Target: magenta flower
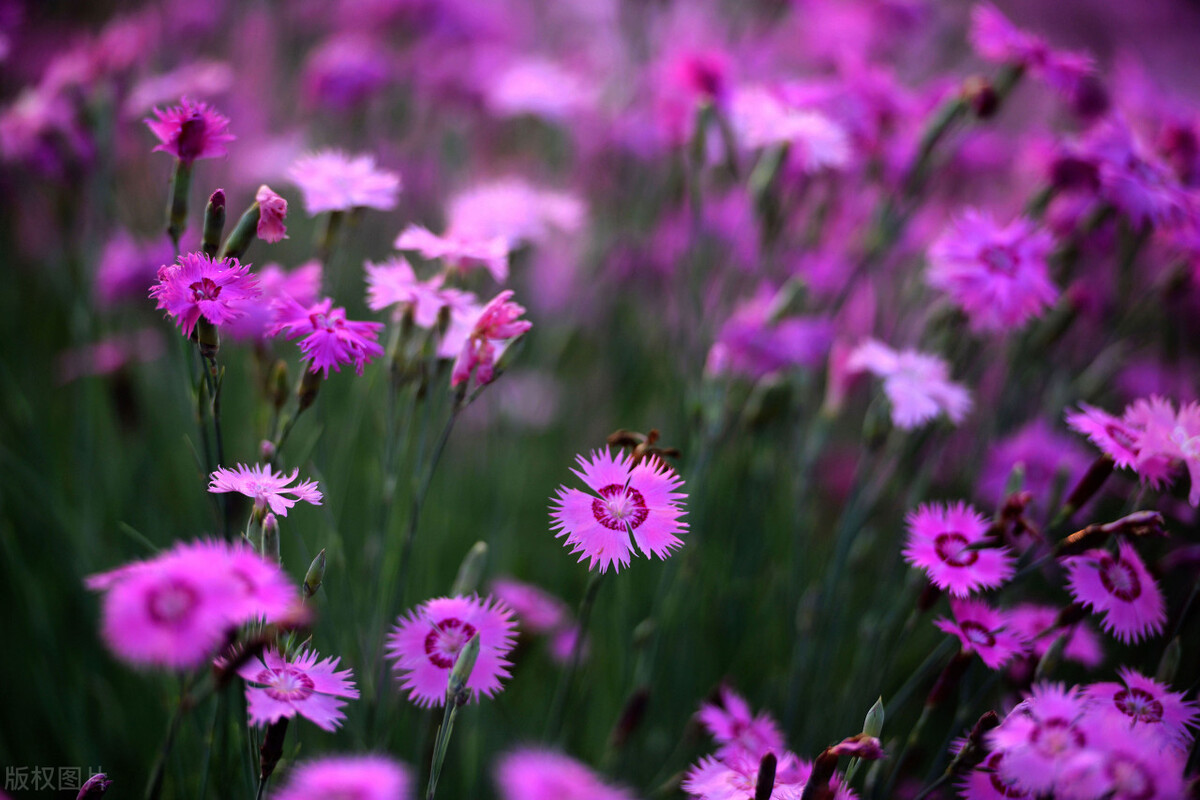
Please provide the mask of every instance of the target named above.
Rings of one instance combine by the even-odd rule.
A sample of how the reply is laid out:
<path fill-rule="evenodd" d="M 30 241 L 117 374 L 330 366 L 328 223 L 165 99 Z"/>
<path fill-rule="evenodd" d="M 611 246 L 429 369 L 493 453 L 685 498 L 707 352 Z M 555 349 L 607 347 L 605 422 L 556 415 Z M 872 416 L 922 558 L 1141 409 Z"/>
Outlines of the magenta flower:
<path fill-rule="evenodd" d="M 972 10 L 970 41 L 981 57 L 989 61 L 1024 68 L 1051 87 L 1068 94 L 1073 93 L 1081 80 L 1090 75 L 1094 69 L 1092 58 L 1084 54 L 1053 50 L 1043 39 L 1018 29 L 991 4 L 981 3 Z"/>
<path fill-rule="evenodd" d="M 739 695 L 726 686 L 722 686 L 719 693 L 719 703 L 704 703 L 696 716 L 720 746 L 715 756 L 721 760 L 728 760 L 743 756 L 757 763 L 768 752 L 780 753 L 784 751 L 784 738 L 774 719 L 766 711 L 754 716 L 747 702 Z"/>
<path fill-rule="evenodd" d="M 1055 430 L 1043 420 L 1036 419 L 989 448 L 977 488 L 977 496 L 999 506 L 1005 501 L 1006 485 L 1016 465 L 1021 464 L 1023 473 L 1023 489 L 1031 492 L 1035 504 L 1043 506 L 1051 501 L 1052 493 L 1065 480 L 1075 480 L 1088 468 L 1090 461 L 1088 454 L 1074 438 Z"/>
<path fill-rule="evenodd" d="M 1155 734 L 1165 745 L 1177 750 L 1186 751 L 1191 745 L 1195 735 L 1188 728 L 1195 727 L 1200 713 L 1195 703 L 1185 700 L 1183 693 L 1171 692 L 1168 686 L 1126 667 L 1119 667 L 1118 672 L 1121 682 L 1096 683 L 1084 688 L 1084 695 L 1098 707 L 1127 717 L 1131 727 L 1144 727 Z"/>
<path fill-rule="evenodd" d="M 827 358 L 833 339 L 833 327 L 829 320 L 816 317 L 790 317 L 776 320 L 773 310 L 778 298 L 778 292 L 760 291 L 756 297 L 738 306 L 728 320 L 721 326 L 717 339 L 709 353 L 705 369 L 710 374 L 732 373 L 754 379 L 791 367 L 813 367 L 821 365 Z"/>
<path fill-rule="evenodd" d="M 425 281 L 418 280 L 412 267 L 404 257 L 393 257 L 379 264 L 365 262 L 368 286 L 367 305 L 373 311 L 379 311 L 394 305 L 407 305 L 412 307 L 414 320 L 418 326 L 429 329 L 435 325 L 439 313 L 444 306 L 456 311 L 465 311 L 476 299 L 471 293 L 443 287 L 445 276 L 440 274 Z"/>
<path fill-rule="evenodd" d="M 632 800 L 633 795 L 624 790 L 606 785 L 600 778 L 583 764 L 563 754 L 551 750 L 526 748 L 502 756 L 495 767 L 494 778 L 502 800 Z"/>
<path fill-rule="evenodd" d="M 261 618 L 272 621 L 291 617 L 299 597 L 281 569 L 241 545 L 202 541 L 179 546 L 149 561 L 134 562 L 108 572 L 87 577 L 86 584 L 91 589 L 104 592 L 101 632 L 112 652 L 134 665 L 185 669 L 201 665 L 212 658 L 227 639 L 229 632 L 243 623 Z"/>
<path fill-rule="evenodd" d="M 1172 800 L 1186 796 L 1183 776 L 1187 754 L 1169 747 L 1162 748 L 1158 739 L 1143 726 L 1130 724 L 1127 715 L 1114 713 L 1103 713 L 1089 723 L 1089 750 L 1073 760 L 1064 771 L 1056 796 L 1068 800 L 1091 800 L 1096 797 L 1111 800 Z"/>
<path fill-rule="evenodd" d="M 904 552 L 905 559 L 914 566 L 924 570 L 931 583 L 957 597 L 964 597 L 977 590 L 997 588 L 1010 578 L 1014 571 L 1013 557 L 1007 547 L 982 547 L 988 540 L 989 522 L 971 506 L 959 502 L 954 504 L 924 504 L 907 516 L 909 536 Z"/>
<path fill-rule="evenodd" d="M 687 494 L 677 491 L 684 483 L 676 472 L 656 457 L 634 464 L 631 456 L 619 452 L 615 457 L 607 449 L 592 452 L 590 460 L 577 455 L 580 469 L 572 471 L 590 488 L 591 493 L 561 485 L 552 501 L 552 529 L 557 537 L 566 536 L 566 544 L 593 568 L 598 566 L 603 573 L 611 566 L 618 571 L 629 564 L 634 543 L 645 555 L 664 559 L 683 543 L 678 534 L 686 533 L 688 524 L 680 519 L 686 512 L 681 505 Z"/>
<path fill-rule="evenodd" d="M 1114 117 L 1092 129 L 1082 144 L 1083 161 L 1094 168 L 1100 187 L 1100 194 L 1122 212 L 1138 227 L 1180 222 L 1188 216 L 1188 196 L 1168 165 L 1140 139 L 1123 119 Z"/>
<path fill-rule="evenodd" d="M 490 383 L 494 378 L 494 365 L 499 356 L 494 342 L 504 342 L 504 346 L 531 329 L 533 323 L 518 318 L 525 312 L 524 307 L 510 301 L 514 291 L 506 290 L 500 293 L 485 306 L 476 320 L 453 366 L 450 386 L 455 387 L 470 381 L 472 374 L 480 386 Z"/>
<path fill-rule="evenodd" d="M 299 346 L 311 372 L 324 372 L 324 377 L 328 378 L 330 367 L 337 373 L 342 363 L 353 363 L 357 374 L 362 376 L 366 363 L 385 352 L 376 340 L 383 323 L 346 320 L 345 308 L 332 308 L 332 299 L 326 298 L 307 308 L 301 305 L 293 298 L 285 296 L 275 302 L 276 321 L 270 330 L 271 336 L 287 331 L 286 338 L 291 339 L 302 336 Z"/>
<path fill-rule="evenodd" d="M 960 796 L 966 800 L 1015 800 L 1019 798 L 1034 798 L 1034 795 L 1009 782 L 1003 777 L 1004 767 L 1004 758 L 1001 752 L 992 752 L 980 766 L 970 772 L 959 786 Z"/>
<path fill-rule="evenodd" d="M 1049 278 L 1047 261 L 1054 244 L 1052 236 L 1025 218 L 1020 218 L 1001 228 L 988 213 L 969 209 L 929 249 L 930 264 L 925 278 L 931 286 L 944 292 L 963 310 L 975 331 L 1006 331 L 1020 326 L 1041 313 L 1055 301 L 1059 292 Z"/>
<path fill-rule="evenodd" d="M 1088 745 L 1087 702 L 1075 686 L 1069 689 L 1060 684 L 1044 683 L 1033 686 L 1029 696 L 1006 717 L 1003 723 L 989 735 L 989 746 L 1003 756 L 1001 776 L 1004 783 L 1036 795 L 1050 794 L 1054 789 L 1064 770 Z"/>
<path fill-rule="evenodd" d="M 896 351 L 876 340 L 869 339 L 858 346 L 847 358 L 846 369 L 850 372 L 868 371 L 884 380 L 884 393 L 892 405 L 892 420 L 897 427 L 909 429 L 917 427 L 943 413 L 955 424 L 961 422 L 971 407 L 970 395 L 964 387 L 950 380 L 946 362 L 935 356 L 913 350 Z"/>
<path fill-rule="evenodd" d="M 139 302 L 144 300 L 149 289 L 154 284 L 159 266 L 174 257 L 171 244 L 166 238 L 143 241 L 136 240 L 124 231 L 120 231 L 106 243 L 100 255 L 94 278 L 94 289 L 97 300 L 105 307 L 111 307 L 124 300 L 136 298 Z"/>
<path fill-rule="evenodd" d="M 240 463 L 233 469 L 219 467 L 211 474 L 208 492 L 213 493 L 238 492 L 254 500 L 256 510 L 263 511 L 269 507 L 272 513 L 286 517 L 288 509 L 292 508 L 298 500 L 321 506 L 322 496 L 316 481 L 304 481 L 294 486 L 289 486 L 298 476 L 299 469 L 295 469 L 290 475 L 274 472 L 269 465 L 256 465 L 249 467 Z"/>
<path fill-rule="evenodd" d="M 1166 620 L 1165 603 L 1161 591 L 1131 544 L 1123 539 L 1119 544 L 1117 557 L 1102 549 L 1092 549 L 1081 555 L 1068 557 L 1062 560 L 1067 572 L 1069 590 L 1077 602 L 1103 615 L 1101 622 L 1103 628 L 1123 643 L 1138 642 L 1143 636 L 1160 633 Z"/>
<path fill-rule="evenodd" d="M 1039 660 L 1048 651 L 1058 637 L 1064 632 L 1068 633 L 1062 656 L 1090 668 L 1096 668 L 1103 660 L 1103 651 L 1099 637 L 1092 628 L 1082 622 L 1075 623 L 1069 630 L 1061 630 L 1055 627 L 1060 614 L 1060 609 L 1050 606 L 1028 603 L 1015 606 L 1009 610 L 1010 625 L 1030 643 L 1030 654 Z"/>
<path fill-rule="evenodd" d="M 303 650 L 287 660 L 274 650 L 267 650 L 261 660 L 253 659 L 237 670 L 246 683 L 246 699 L 250 721 L 257 725 L 267 725 L 298 714 L 309 719 L 324 730 L 335 731 L 344 718 L 342 707 L 347 703 L 339 698 L 357 699 L 360 695 L 354 684 L 351 670 L 336 670 L 340 659 L 330 658 L 318 661 L 318 654 L 310 650 Z"/>
<path fill-rule="evenodd" d="M 1086 436 L 1105 453 L 1111 457 L 1117 467 L 1134 469 L 1143 481 L 1157 488 L 1169 479 L 1171 472 L 1170 457 L 1144 445 L 1147 424 L 1156 424 L 1162 427 L 1172 427 L 1173 410 L 1170 414 L 1163 413 L 1158 397 L 1148 400 L 1138 401 L 1137 409 L 1131 404 L 1121 419 L 1102 410 L 1081 403 L 1079 412 L 1067 413 L 1066 420 L 1070 427 Z"/>
<path fill-rule="evenodd" d="M 690 796 L 702 800 L 754 800 L 761 760 L 749 758 L 743 755 L 725 759 L 710 757 L 703 758 L 689 770 L 680 787 Z M 777 761 L 774 788 L 770 796 L 782 800 L 800 800 L 812 769 L 811 764 L 802 761 L 792 753 L 786 752 L 777 753 Z M 849 800 L 852 796 L 843 787 L 839 787 L 836 776 L 830 785 L 835 791 L 835 800 Z"/>
<path fill-rule="evenodd" d="M 383 755 L 330 756 L 301 764 L 292 769 L 286 784 L 273 796 L 273 800 L 330 800 L 334 798 L 353 798 L 357 800 L 413 800 L 413 779 L 407 768 Z"/>
<path fill-rule="evenodd" d="M 571 618 L 571 613 L 562 601 L 534 585 L 507 578 L 500 578 L 492 582 L 492 595 L 509 607 L 516 615 L 519 626 L 524 630 L 534 634 L 550 633 L 569 623 Z"/>
<path fill-rule="evenodd" d="M 989 669 L 998 670 L 1013 657 L 1025 651 L 1027 643 L 1010 621 L 1007 613 L 990 607 L 984 601 L 952 598 L 950 602 L 953 619 L 939 618 L 935 621 L 936 626 L 944 632 L 959 637 L 963 652 L 975 652 Z"/>
<path fill-rule="evenodd" d="M 304 307 L 315 303 L 320 293 L 322 277 L 322 265 L 315 259 L 286 272 L 278 264 L 268 264 L 258 274 L 258 285 L 261 291 L 261 297 L 232 304 L 242 314 L 227 324 L 223 331 L 238 340 L 263 339 L 269 338 L 269 332 L 275 321 L 274 305 L 287 295 Z"/>
<path fill-rule="evenodd" d="M 459 234 L 449 231 L 440 236 L 421 226 L 411 224 L 395 239 L 394 246 L 397 250 L 416 251 L 425 259 L 443 259 L 446 264 L 458 268 L 484 266 L 498 283 L 503 283 L 508 277 L 510 248 L 508 240 L 502 236 L 478 237 Z"/>
<path fill-rule="evenodd" d="M 165 309 L 168 315 L 175 318 L 184 335 L 190 337 L 195 326 L 202 316 L 214 325 L 220 325 L 243 315 L 238 305 L 247 300 L 258 297 L 260 293 L 256 278 L 248 272 L 248 265 L 241 265 L 235 258 L 216 261 L 199 252 L 180 255 L 177 264 L 161 266 L 158 271 L 158 282 L 149 290 L 149 296 L 158 301 L 156 308 Z"/>
<path fill-rule="evenodd" d="M 515 628 L 511 610 L 503 604 L 492 599 L 472 596 L 435 598 L 415 608 L 406 616 L 400 617 L 388 638 L 388 655 L 399 680 L 414 704 L 424 707 L 444 704 L 450 672 L 463 646 L 474 636 L 479 635 L 480 653 L 466 685 L 475 701 L 481 692 L 490 697 L 501 689 L 501 679 L 508 678 L 510 662 L 505 659 L 515 641 Z"/>
<path fill-rule="evenodd" d="M 183 97 L 180 105 L 163 111 L 157 108 L 152 109 L 156 119 L 148 118 L 143 120 L 160 142 L 153 151 L 164 151 L 174 155 L 180 162 L 189 163 L 199 158 L 211 158 L 227 155 L 226 144 L 236 138 L 226 132 L 230 121 L 203 102 L 194 103 Z"/>
<path fill-rule="evenodd" d="M 369 155 L 351 157 L 341 151 L 325 150 L 300 158 L 289 170 L 288 175 L 301 190 L 308 214 L 313 216 L 326 211 L 348 211 L 357 207 L 367 207 L 385 211 L 395 209 L 401 186 L 400 176 L 395 173 L 377 168 L 373 157 Z"/>
<path fill-rule="evenodd" d="M 275 243 L 287 237 L 284 222 L 288 208 L 287 201 L 264 184 L 258 188 L 255 199 L 259 206 L 259 219 L 257 227 L 257 234 L 259 238 L 269 243 Z"/>

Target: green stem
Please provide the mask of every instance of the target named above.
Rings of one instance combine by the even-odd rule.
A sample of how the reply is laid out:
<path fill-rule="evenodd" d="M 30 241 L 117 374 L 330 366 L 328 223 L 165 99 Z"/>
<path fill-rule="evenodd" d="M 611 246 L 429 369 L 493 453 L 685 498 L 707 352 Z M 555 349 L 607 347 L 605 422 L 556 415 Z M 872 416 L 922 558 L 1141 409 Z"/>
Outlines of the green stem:
<path fill-rule="evenodd" d="M 578 611 L 578 631 L 566 669 L 561 674 L 552 704 L 544 739 L 558 739 L 561 734 L 570 686 L 579 666 L 591 614 L 601 581 L 606 573 L 602 572 L 592 572 Z"/>

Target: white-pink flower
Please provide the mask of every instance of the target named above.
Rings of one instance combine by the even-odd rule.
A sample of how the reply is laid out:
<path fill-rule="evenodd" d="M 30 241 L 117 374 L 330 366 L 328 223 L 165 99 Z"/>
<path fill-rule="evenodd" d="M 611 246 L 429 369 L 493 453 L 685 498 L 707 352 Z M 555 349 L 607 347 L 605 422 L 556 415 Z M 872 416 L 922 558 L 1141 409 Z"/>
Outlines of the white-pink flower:
<path fill-rule="evenodd" d="M 847 369 L 852 372 L 867 371 L 883 379 L 884 391 L 892 405 L 892 420 L 898 427 L 908 429 L 915 428 L 943 413 L 955 424 L 961 422 L 971 407 L 970 394 L 966 388 L 950 380 L 948 364 L 939 357 L 909 349 L 897 351 L 876 340 L 869 339 L 858 346 L 850 355 L 847 362 Z"/>

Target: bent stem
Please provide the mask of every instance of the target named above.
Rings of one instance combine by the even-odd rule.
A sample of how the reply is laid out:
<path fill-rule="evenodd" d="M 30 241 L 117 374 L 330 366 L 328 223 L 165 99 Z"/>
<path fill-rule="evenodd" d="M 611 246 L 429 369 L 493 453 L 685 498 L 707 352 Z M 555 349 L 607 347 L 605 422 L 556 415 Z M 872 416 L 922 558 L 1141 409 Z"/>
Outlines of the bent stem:
<path fill-rule="evenodd" d="M 578 632 L 574 642 L 567 668 L 561 673 L 548 720 L 544 739 L 560 739 L 566 706 L 571 683 L 580 661 L 592 610 L 598 590 L 605 572 L 592 573 L 578 610 Z"/>

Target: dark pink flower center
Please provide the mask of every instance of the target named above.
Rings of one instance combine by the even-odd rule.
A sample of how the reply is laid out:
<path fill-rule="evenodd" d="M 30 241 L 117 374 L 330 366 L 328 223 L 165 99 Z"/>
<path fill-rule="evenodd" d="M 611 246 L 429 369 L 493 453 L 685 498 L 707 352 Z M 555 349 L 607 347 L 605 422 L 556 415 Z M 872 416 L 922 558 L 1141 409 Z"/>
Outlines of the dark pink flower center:
<path fill-rule="evenodd" d="M 1018 261 L 1017 256 L 1010 247 L 999 245 L 988 245 L 980 252 L 980 259 L 989 270 L 1006 275 L 1011 275 L 1015 272 Z"/>
<path fill-rule="evenodd" d="M 439 667 L 448 669 L 453 667 L 462 648 L 477 631 L 473 626 L 454 618 L 449 618 L 433 625 L 425 640 L 425 651 L 430 662 Z"/>
<path fill-rule="evenodd" d="M 986 762 L 985 767 L 989 772 L 989 780 L 993 788 L 1002 796 L 1008 798 L 1022 798 L 1027 797 L 1028 793 L 1018 787 L 1005 783 L 1000 776 L 1001 753 L 993 753 Z"/>
<path fill-rule="evenodd" d="M 1055 717 L 1041 722 L 1033 731 L 1031 735 L 1031 743 L 1043 754 L 1050 757 L 1059 756 L 1070 751 L 1082 748 L 1086 744 L 1086 740 L 1081 731 L 1072 726 L 1068 721 L 1060 717 Z"/>
<path fill-rule="evenodd" d="M 1107 763 L 1106 770 L 1114 795 L 1131 800 L 1147 800 L 1157 795 L 1156 786 L 1152 776 L 1143 764 L 1122 754 L 1114 754 Z"/>
<path fill-rule="evenodd" d="M 1112 595 L 1125 602 L 1131 602 L 1137 599 L 1142 593 L 1140 578 L 1130 565 L 1112 557 L 1106 554 L 1102 558 L 1099 565 L 1099 577 L 1106 590 Z"/>
<path fill-rule="evenodd" d="M 200 156 L 203 152 L 207 130 L 207 123 L 203 115 L 195 111 L 190 117 L 181 123 L 178 141 L 178 154 L 181 161 L 190 161 Z"/>
<path fill-rule="evenodd" d="M 947 565 L 958 568 L 972 566 L 978 559 L 978 552 L 968 549 L 968 540 L 964 535 L 958 532 L 945 532 L 938 535 L 935 539 L 935 549 L 938 556 Z"/>
<path fill-rule="evenodd" d="M 976 647 L 991 648 L 996 645 L 996 639 L 992 632 L 982 625 L 973 621 L 960 622 L 960 627 L 967 641 Z"/>
<path fill-rule="evenodd" d="M 200 280 L 190 284 L 189 288 L 192 293 L 193 301 L 198 302 L 206 300 L 215 300 L 219 297 L 222 287 L 209 278 L 205 277 Z"/>
<path fill-rule="evenodd" d="M 199 601 L 199 594 L 193 586 L 181 580 L 175 579 L 154 588 L 147 597 L 147 613 L 152 620 L 161 625 L 172 627 L 181 627 L 189 621 Z"/>
<path fill-rule="evenodd" d="M 304 700 L 314 693 L 314 681 L 305 673 L 291 666 L 286 666 L 278 671 L 267 669 L 262 671 L 256 678 L 256 682 L 266 684 L 265 691 L 270 698 L 283 702 L 296 702 Z"/>
<path fill-rule="evenodd" d="M 599 490 L 600 498 L 593 499 L 592 504 L 593 515 L 600 524 L 612 530 L 632 530 L 640 526 L 646 519 L 649 513 L 642 495 L 637 489 L 616 484 L 612 484 Z"/>
<path fill-rule="evenodd" d="M 1105 433 L 1120 447 L 1131 452 L 1135 450 L 1136 441 L 1129 431 L 1122 426 L 1111 423 L 1104 425 Z"/>
<path fill-rule="evenodd" d="M 1162 704 L 1149 693 L 1139 688 L 1133 688 L 1120 691 L 1114 697 L 1114 703 L 1119 710 L 1132 718 L 1135 722 L 1158 723 L 1162 721 L 1164 710 Z"/>

